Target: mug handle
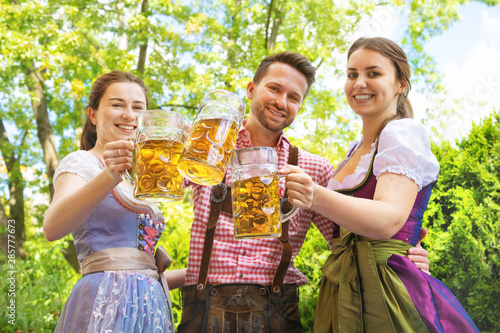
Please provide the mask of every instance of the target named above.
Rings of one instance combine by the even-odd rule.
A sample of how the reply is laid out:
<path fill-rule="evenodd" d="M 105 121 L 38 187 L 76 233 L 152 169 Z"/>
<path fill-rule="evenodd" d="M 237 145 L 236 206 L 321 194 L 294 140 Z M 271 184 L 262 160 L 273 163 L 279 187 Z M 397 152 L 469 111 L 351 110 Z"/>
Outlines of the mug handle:
<path fill-rule="evenodd" d="M 134 182 L 132 177 L 129 172 L 129 170 L 125 170 L 120 172 L 120 175 L 123 181 L 127 184 L 131 186 L 134 186 L 133 182 Z M 132 159 L 132 164 L 133 164 L 132 168 L 134 168 L 135 159 L 136 147 L 136 142 L 135 138 L 126 139 L 134 144 L 134 149 Z"/>
<path fill-rule="evenodd" d="M 282 222 L 284 222 L 290 219 L 296 215 L 299 211 L 289 201 L 288 197 L 280 199 L 280 211 L 282 218 Z M 288 175 L 286 174 L 278 174 L 278 179 L 284 178 Z"/>
<path fill-rule="evenodd" d="M 282 217 L 282 222 L 284 222 L 290 219 L 296 215 L 299 211 L 298 209 L 289 202 L 288 198 L 282 198 L 280 201 L 280 210 Z"/>

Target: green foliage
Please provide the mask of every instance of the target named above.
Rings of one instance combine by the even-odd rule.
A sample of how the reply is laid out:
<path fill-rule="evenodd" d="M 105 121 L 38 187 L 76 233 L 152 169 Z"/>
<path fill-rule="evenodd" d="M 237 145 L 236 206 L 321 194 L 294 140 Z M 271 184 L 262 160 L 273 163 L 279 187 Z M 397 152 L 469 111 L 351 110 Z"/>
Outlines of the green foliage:
<path fill-rule="evenodd" d="M 181 203 L 171 203 L 162 205 L 162 210 L 165 220 L 165 230 L 158 244 L 163 246 L 174 261 L 169 269 L 182 269 L 187 267 L 190 239 L 190 232 L 193 219 L 193 211 L 191 203 L 192 190 L 185 190 L 184 199 Z M 177 324 L 181 321 L 182 310 L 180 294 L 180 290 L 172 290 L 170 293 L 175 321 Z"/>
<path fill-rule="evenodd" d="M 496 332 L 500 330 L 500 310 L 498 306 L 500 295 L 500 162 L 500 114 L 498 112 L 483 120 L 480 125 L 474 125 L 468 137 L 457 142 L 455 147 L 447 143 L 433 149 L 441 165 L 440 177 L 431 199 L 424 223 L 429 229 L 429 234 L 424 241 L 430 253 L 432 274 L 443 281 L 454 293 L 482 332 Z"/>
<path fill-rule="evenodd" d="M 327 242 L 316 227 L 312 225 L 307 234 L 306 239 L 298 255 L 294 261 L 295 266 L 307 276 L 308 283 L 300 288 L 300 297 L 299 306 L 301 314 L 301 320 L 304 332 L 312 332 L 316 303 L 320 285 L 323 274 L 320 269 L 323 264 L 329 256 L 330 252 Z"/>
<path fill-rule="evenodd" d="M 5 257 L 0 253 L 0 263 L 4 263 L 0 268 L 0 275 L 5 278 L 15 275 L 15 288 L 11 288 L 11 283 L 1 283 L 0 292 L 3 296 L 0 300 L 0 307 L 5 310 L 14 299 L 15 309 L 15 321 L 8 323 L 12 318 L 6 315 L 4 310 L 0 320 L 0 326 L 4 332 L 53 332 L 65 301 L 68 297 L 73 286 L 80 277 L 68 264 L 63 255 L 64 249 L 68 245 L 67 238 L 51 243 L 47 242 L 35 222 L 28 225 L 28 239 L 23 246 L 30 253 L 26 260 L 6 261 Z M 15 291 L 11 294 L 10 289 Z"/>

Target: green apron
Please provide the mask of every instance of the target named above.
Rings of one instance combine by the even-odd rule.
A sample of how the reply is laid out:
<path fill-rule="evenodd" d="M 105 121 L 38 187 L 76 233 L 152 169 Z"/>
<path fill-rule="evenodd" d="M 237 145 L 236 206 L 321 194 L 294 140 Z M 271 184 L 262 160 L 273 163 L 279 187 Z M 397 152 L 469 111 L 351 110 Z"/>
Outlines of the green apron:
<path fill-rule="evenodd" d="M 317 303 L 313 332 L 318 333 L 328 332 L 351 333 L 375 332 L 380 333 L 420 332 L 425 333 L 429 332 L 417 311 L 404 285 L 394 271 L 387 265 L 387 261 L 393 254 L 402 256 L 406 256 L 411 245 L 405 242 L 393 239 L 377 240 L 357 235 L 341 227 L 341 237 L 334 240 L 332 253 L 322 267 L 324 275 L 321 286 Z"/>

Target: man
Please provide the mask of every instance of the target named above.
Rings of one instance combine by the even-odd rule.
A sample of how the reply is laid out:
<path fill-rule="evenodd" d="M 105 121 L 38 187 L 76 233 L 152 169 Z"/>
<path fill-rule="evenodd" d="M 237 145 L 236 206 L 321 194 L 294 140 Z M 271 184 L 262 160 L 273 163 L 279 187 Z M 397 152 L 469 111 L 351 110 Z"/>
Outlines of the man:
<path fill-rule="evenodd" d="M 192 229 L 188 265 L 183 298 L 183 314 L 178 332 L 302 332 L 298 307 L 298 287 L 306 283 L 307 279 L 292 263 L 299 251 L 312 221 L 331 246 L 333 237 L 338 231 L 332 222 L 310 210 L 302 210 L 289 221 L 288 239 L 265 238 L 249 239 L 234 239 L 234 224 L 231 213 L 224 211 L 219 213 L 212 245 L 205 244 L 211 209 L 215 206 L 215 201 L 211 203 L 212 188 L 193 184 L 194 219 Z M 264 59 L 258 67 L 253 80 L 247 86 L 247 98 L 251 100 L 250 112 L 238 135 L 235 148 L 262 146 L 275 147 L 279 159 L 278 168 L 283 168 L 289 161 L 292 146 L 282 131 L 294 121 L 311 86 L 315 80 L 315 70 L 306 57 L 297 53 L 283 52 Z M 333 175 L 333 168 L 328 160 L 299 149 L 298 154 L 298 165 L 318 184 L 326 186 Z M 282 281 L 279 275 L 282 258 L 282 242 L 291 244 L 291 260 L 286 257 Z M 283 181 L 280 185 L 280 196 L 284 195 L 285 190 Z M 226 184 L 230 184 L 230 170 L 228 170 Z M 421 259 L 426 270 L 426 258 Z"/>

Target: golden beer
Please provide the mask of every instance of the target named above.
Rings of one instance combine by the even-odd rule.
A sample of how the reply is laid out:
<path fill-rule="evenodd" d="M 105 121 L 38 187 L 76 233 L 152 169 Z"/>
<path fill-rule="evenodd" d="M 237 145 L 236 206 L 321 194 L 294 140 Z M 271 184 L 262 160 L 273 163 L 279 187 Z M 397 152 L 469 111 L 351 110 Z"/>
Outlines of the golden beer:
<path fill-rule="evenodd" d="M 278 175 L 272 175 L 259 176 L 241 180 L 233 180 L 232 186 L 232 196 L 233 214 L 235 233 L 235 238 L 250 238 L 277 237 L 281 236 L 281 221 Z"/>
<path fill-rule="evenodd" d="M 215 185 L 220 183 L 224 176 L 232 150 L 237 138 L 237 132 L 240 125 L 232 118 L 214 118 L 212 119 L 202 119 L 194 123 L 189 139 L 185 143 L 183 152 L 178 164 L 178 171 L 185 177 L 198 184 L 205 185 Z"/>
<path fill-rule="evenodd" d="M 135 156 L 132 171 L 132 175 L 134 186 L 134 196 L 139 199 L 151 201 L 175 201 L 181 199 L 182 195 L 182 177 L 178 171 L 177 166 L 183 146 L 181 142 L 173 141 L 165 139 L 150 139 L 137 144 L 136 150 L 134 152 Z"/>

